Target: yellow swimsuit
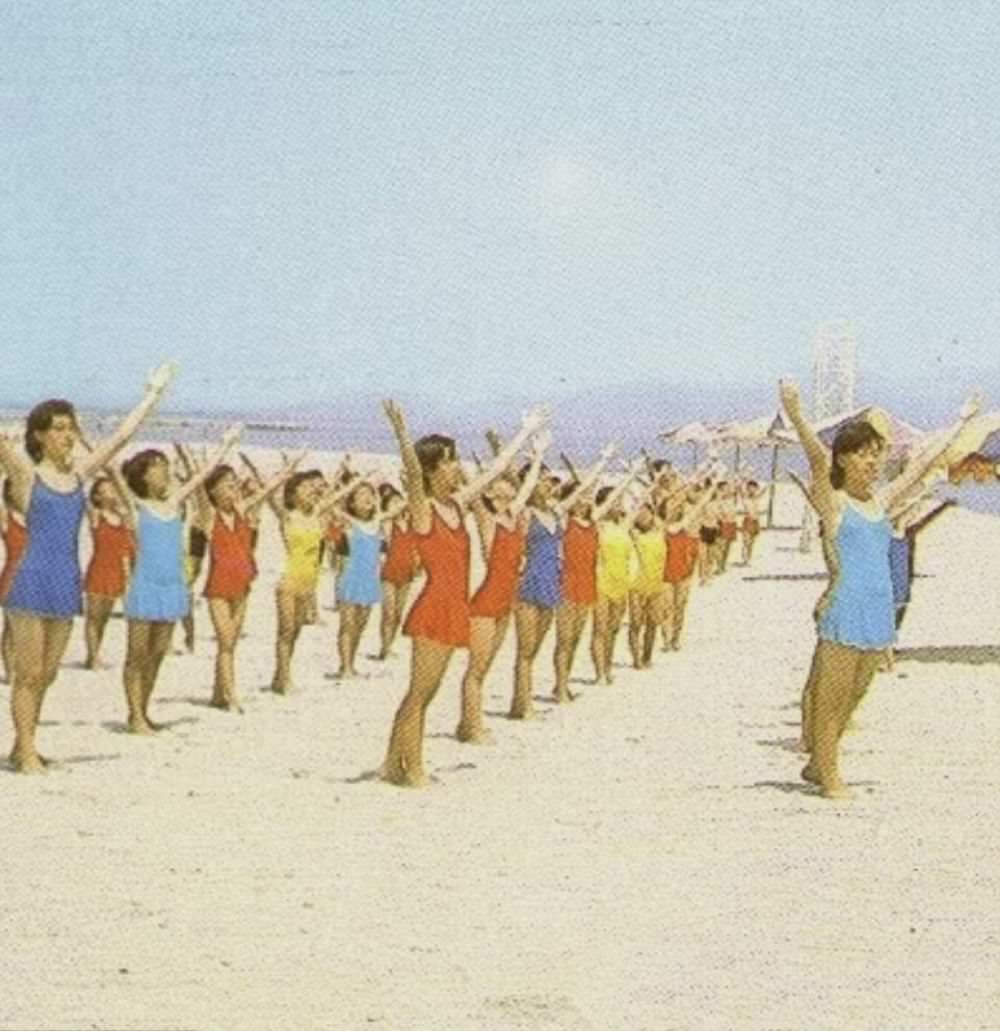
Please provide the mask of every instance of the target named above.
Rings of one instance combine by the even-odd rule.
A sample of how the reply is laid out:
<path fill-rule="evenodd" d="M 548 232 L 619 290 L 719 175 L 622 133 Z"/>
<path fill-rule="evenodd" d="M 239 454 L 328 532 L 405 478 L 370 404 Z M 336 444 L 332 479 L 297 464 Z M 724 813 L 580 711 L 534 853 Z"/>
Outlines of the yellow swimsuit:
<path fill-rule="evenodd" d="M 652 529 L 635 536 L 634 541 L 638 559 L 638 572 L 633 588 L 636 593 L 646 596 L 653 596 L 662 592 L 665 586 L 664 577 L 667 550 L 666 537 L 661 529 Z"/>
<path fill-rule="evenodd" d="M 317 521 L 293 512 L 286 522 L 284 535 L 287 552 L 284 572 L 279 585 L 282 589 L 295 594 L 312 593 L 318 584 L 323 532 Z"/>
<path fill-rule="evenodd" d="M 632 585 L 632 563 L 634 555 L 634 547 L 632 538 L 628 529 L 615 523 L 602 522 L 599 528 L 599 537 L 597 583 L 598 594 L 613 601 L 619 601 L 627 597 Z"/>

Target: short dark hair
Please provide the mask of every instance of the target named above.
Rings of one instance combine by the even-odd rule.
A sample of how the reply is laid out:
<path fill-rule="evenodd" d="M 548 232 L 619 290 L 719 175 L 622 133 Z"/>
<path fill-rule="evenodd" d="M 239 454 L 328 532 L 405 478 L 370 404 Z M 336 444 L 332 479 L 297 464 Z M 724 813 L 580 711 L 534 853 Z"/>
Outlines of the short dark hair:
<path fill-rule="evenodd" d="M 830 482 L 834 489 L 840 489 L 844 482 L 844 474 L 838 463 L 840 457 L 860 451 L 873 444 L 881 450 L 886 444 L 885 438 L 868 422 L 862 419 L 849 422 L 838 430 L 833 442 L 830 475 Z"/>
<path fill-rule="evenodd" d="M 283 493 L 283 497 L 284 507 L 289 510 L 294 508 L 296 491 L 304 483 L 316 477 L 317 470 L 310 470 L 308 471 L 301 471 L 293 473 L 284 484 Z"/>
<path fill-rule="evenodd" d="M 443 435 L 431 434 L 422 437 L 416 441 L 414 447 L 423 475 L 425 486 L 429 486 L 429 478 L 443 462 L 457 457 L 457 447 L 454 439 Z"/>
<path fill-rule="evenodd" d="M 236 476 L 235 470 L 230 465 L 224 464 L 220 464 L 212 469 L 204 481 L 204 487 L 210 502 L 215 506 L 216 502 L 212 492 L 226 476 L 231 475 L 235 478 Z"/>
<path fill-rule="evenodd" d="M 91 505 L 96 505 L 97 501 L 97 496 L 100 489 L 104 484 L 113 484 L 112 479 L 106 475 L 99 475 L 94 479 L 89 492 L 89 500 Z"/>
<path fill-rule="evenodd" d="M 40 403 L 33 407 L 26 418 L 25 445 L 26 452 L 35 464 L 39 463 L 43 456 L 43 448 L 34 435 L 39 432 L 45 432 L 50 429 L 55 418 L 62 416 L 67 416 L 72 420 L 74 427 L 78 427 L 76 412 L 71 402 L 63 399 L 50 399 Z"/>
<path fill-rule="evenodd" d="M 167 464 L 168 460 L 164 452 L 156 449 L 145 449 L 132 456 L 122 464 L 122 473 L 131 491 L 139 498 L 146 500 L 149 496 L 149 489 L 146 480 L 146 475 L 149 469 L 154 465 L 161 462 Z"/>

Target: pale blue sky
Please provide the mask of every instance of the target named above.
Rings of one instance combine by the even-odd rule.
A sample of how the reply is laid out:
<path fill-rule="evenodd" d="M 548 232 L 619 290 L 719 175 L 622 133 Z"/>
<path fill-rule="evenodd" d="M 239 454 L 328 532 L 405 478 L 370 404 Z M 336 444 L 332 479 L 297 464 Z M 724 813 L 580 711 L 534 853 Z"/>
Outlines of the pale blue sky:
<path fill-rule="evenodd" d="M 611 383 L 769 382 L 786 370 L 805 375 L 815 326 L 836 315 L 853 319 L 861 339 L 863 371 L 901 381 L 942 370 L 945 378 L 997 366 L 1000 284 L 1000 5 L 990 2 L 592 2 L 190 2 L 23 0 L 0 7 L 0 342 L 4 357 L 0 397 L 23 401 L 58 393 L 88 404 L 133 396 L 144 369 L 169 356 L 183 367 L 172 401 L 185 406 L 289 404 L 352 392 L 411 390 L 475 398 L 495 391 L 554 395 Z"/>

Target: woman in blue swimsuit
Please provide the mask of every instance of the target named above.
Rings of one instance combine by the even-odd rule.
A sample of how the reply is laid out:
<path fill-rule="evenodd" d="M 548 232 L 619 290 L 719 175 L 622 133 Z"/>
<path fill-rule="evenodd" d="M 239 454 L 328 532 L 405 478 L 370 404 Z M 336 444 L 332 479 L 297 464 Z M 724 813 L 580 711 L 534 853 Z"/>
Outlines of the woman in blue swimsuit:
<path fill-rule="evenodd" d="M 889 553 L 891 530 L 887 512 L 918 487 L 979 407 L 967 402 L 955 427 L 936 448 L 920 456 L 881 493 L 874 490 L 885 458 L 886 441 L 873 425 L 864 421 L 851 422 L 837 433 L 830 455 L 802 413 L 798 387 L 791 381 L 782 381 L 780 397 L 808 458 L 812 479 L 807 493 L 821 519 L 824 548 L 831 556 L 835 574 L 816 611 L 818 639 L 805 703 L 804 738 L 811 757 L 801 776 L 819 786 L 825 798 L 849 797 L 839 773 L 839 743 L 853 712 L 865 694 L 885 654 L 895 640 L 895 614 Z"/>
<path fill-rule="evenodd" d="M 73 618 L 82 612 L 82 592 L 78 548 L 79 533 L 85 510 L 84 481 L 100 472 L 129 440 L 156 405 L 173 375 L 173 367 L 165 364 L 152 375 L 143 398 L 109 439 L 102 443 L 80 462 L 73 456 L 80 436 L 75 410 L 67 400 L 50 400 L 37 405 L 26 418 L 25 450 L 31 462 L 26 462 L 9 440 L 0 436 L 0 465 L 10 478 L 12 507 L 25 517 L 28 545 L 5 600 L 10 626 L 14 664 L 11 706 L 16 739 L 9 759 L 17 772 L 41 772 L 47 763 L 36 750 L 35 735 L 45 694 L 55 679 L 72 630 Z"/>

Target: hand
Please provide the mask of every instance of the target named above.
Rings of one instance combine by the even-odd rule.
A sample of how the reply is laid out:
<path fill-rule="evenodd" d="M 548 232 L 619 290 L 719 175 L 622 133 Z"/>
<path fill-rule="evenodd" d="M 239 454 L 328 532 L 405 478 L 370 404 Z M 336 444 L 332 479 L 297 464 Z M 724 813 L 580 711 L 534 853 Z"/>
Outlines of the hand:
<path fill-rule="evenodd" d="M 602 461 L 606 463 L 610 461 L 614 457 L 618 450 L 616 443 L 608 443 L 601 451 L 599 456 Z"/>
<path fill-rule="evenodd" d="M 548 421 L 550 417 L 549 411 L 543 407 L 537 407 L 522 415 L 522 430 L 531 433 L 537 433 Z"/>
<path fill-rule="evenodd" d="M 779 394 L 782 405 L 788 414 L 799 413 L 801 410 L 801 398 L 799 388 L 797 382 L 793 379 L 783 379 L 779 381 Z"/>
<path fill-rule="evenodd" d="M 168 362 L 162 364 L 150 374 L 147 380 L 147 389 L 158 393 L 162 393 L 172 380 L 177 371 L 177 365 L 172 362 Z"/>
<path fill-rule="evenodd" d="M 242 434 L 244 427 L 242 423 L 236 423 L 227 428 L 222 437 L 222 445 L 228 448 L 234 446 L 239 440 Z"/>
<path fill-rule="evenodd" d="M 960 418 L 963 422 L 967 422 L 976 416 L 979 412 L 981 408 L 981 398 L 977 395 L 973 395 L 965 401 L 960 410 Z"/>
<path fill-rule="evenodd" d="M 384 411 L 389 421 L 397 435 L 401 435 L 406 433 L 406 426 L 405 417 L 402 409 L 394 400 L 386 400 L 383 405 Z"/>
<path fill-rule="evenodd" d="M 286 461 L 285 466 L 285 471 L 290 473 L 296 469 L 306 457 L 308 453 L 308 449 L 303 449 Z"/>

